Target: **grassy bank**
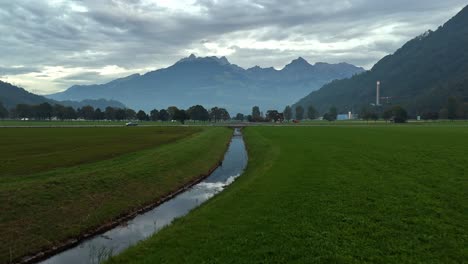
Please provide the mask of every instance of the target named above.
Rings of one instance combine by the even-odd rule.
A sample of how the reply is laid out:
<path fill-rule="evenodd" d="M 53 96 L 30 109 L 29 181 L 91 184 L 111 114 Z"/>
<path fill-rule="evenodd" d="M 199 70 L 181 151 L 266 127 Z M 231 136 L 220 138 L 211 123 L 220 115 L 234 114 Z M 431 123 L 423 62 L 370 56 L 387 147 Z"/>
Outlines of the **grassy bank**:
<path fill-rule="evenodd" d="M 232 132 L 226 128 L 157 128 L 149 127 L 145 128 L 94 128 L 54 129 L 30 130 L 12 129 L 0 130 L 9 135 L 10 146 L 5 148 L 16 155 L 2 167 L 8 168 L 8 175 L 0 176 L 0 203 L 2 207 L 0 211 L 0 264 L 23 255 L 54 245 L 67 238 L 76 236 L 111 220 L 125 212 L 132 211 L 161 197 L 211 169 L 223 155 Z M 25 171 L 20 165 L 29 168 L 30 162 L 36 166 L 40 172 Z M 42 140 L 20 144 L 30 136 Z M 40 160 L 41 154 L 47 156 Z"/>
<path fill-rule="evenodd" d="M 468 222 L 468 176 L 467 169 L 468 129 L 463 127 L 425 126 L 392 126 L 390 127 L 254 127 L 244 130 L 249 151 L 249 163 L 246 173 L 222 193 L 152 237 L 112 259 L 111 263 L 321 263 L 461 263 L 468 259 Z"/>

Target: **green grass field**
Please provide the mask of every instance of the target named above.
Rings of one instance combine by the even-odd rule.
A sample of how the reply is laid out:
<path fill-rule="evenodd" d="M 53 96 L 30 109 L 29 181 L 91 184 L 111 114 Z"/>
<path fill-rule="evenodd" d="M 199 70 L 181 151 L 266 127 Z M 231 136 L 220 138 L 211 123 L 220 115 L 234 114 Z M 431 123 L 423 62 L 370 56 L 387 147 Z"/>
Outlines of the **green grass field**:
<path fill-rule="evenodd" d="M 197 129 L 187 129 L 180 127 L 168 129 L 164 128 L 140 128 L 126 127 L 112 128 L 100 127 L 98 128 L 58 128 L 54 129 L 40 128 L 26 128 L 0 129 L 0 137 L 3 141 L 0 147 L 0 179 L 9 176 L 20 176 L 48 170 L 60 167 L 64 167 L 111 158 L 123 154 L 172 142 L 195 133 Z"/>
<path fill-rule="evenodd" d="M 52 246 L 67 238 L 73 237 L 108 222 L 123 213 L 135 210 L 179 188 L 214 167 L 223 155 L 233 131 L 227 128 L 177 127 L 123 127 L 121 128 L 14 128 L 0 129 L 0 136 L 2 140 L 0 147 L 0 263 L 7 263 L 12 259 Z"/>
<path fill-rule="evenodd" d="M 439 126 L 405 126 L 345 127 L 250 127 L 244 130 L 249 153 L 249 164 L 246 172 L 225 191 L 147 240 L 142 242 L 109 261 L 115 263 L 366 263 L 464 263 L 468 258 L 468 128 Z"/>

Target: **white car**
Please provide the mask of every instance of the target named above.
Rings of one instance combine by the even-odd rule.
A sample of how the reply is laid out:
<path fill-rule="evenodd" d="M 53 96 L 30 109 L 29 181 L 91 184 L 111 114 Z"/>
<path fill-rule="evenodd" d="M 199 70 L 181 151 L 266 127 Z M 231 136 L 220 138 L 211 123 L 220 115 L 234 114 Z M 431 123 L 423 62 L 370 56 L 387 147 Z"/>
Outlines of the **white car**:
<path fill-rule="evenodd" d="M 129 122 L 125 124 L 127 125 L 125 126 L 138 126 L 138 124 L 137 123 Z"/>

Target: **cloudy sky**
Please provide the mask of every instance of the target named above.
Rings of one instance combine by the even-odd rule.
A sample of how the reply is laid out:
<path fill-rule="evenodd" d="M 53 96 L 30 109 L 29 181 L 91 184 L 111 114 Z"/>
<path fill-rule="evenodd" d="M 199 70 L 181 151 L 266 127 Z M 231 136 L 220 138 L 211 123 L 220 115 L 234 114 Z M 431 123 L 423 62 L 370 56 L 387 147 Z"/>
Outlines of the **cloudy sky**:
<path fill-rule="evenodd" d="M 461 10 L 467 0 L 334 0 L 330 1 L 316 0 L 258 0 L 254 1 L 238 0 L 70 0 L 0 0 L 0 79 L 23 87 L 38 94 L 47 94 L 63 90 L 74 84 L 84 84 L 101 83 L 134 73 L 142 73 L 170 65 L 193 52 L 198 56 L 227 56 L 231 62 L 246 68 L 256 66 L 281 68 L 293 59 L 302 56 L 310 62 L 348 62 L 368 69 L 383 56 L 392 53 L 408 40 L 430 29 L 434 30 Z"/>

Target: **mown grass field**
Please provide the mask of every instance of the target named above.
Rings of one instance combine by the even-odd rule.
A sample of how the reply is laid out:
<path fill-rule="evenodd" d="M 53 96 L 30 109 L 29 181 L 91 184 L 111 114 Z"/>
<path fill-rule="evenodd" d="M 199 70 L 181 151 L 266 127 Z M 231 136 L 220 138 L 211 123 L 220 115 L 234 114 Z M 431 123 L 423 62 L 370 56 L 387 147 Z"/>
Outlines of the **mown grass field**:
<path fill-rule="evenodd" d="M 414 126 L 403 125 L 383 127 L 248 127 L 244 131 L 249 153 L 249 164 L 245 173 L 222 193 L 150 238 L 111 259 L 109 263 L 464 263 L 468 258 L 468 127 Z"/>
<path fill-rule="evenodd" d="M 7 263 L 11 260 L 53 245 L 110 221 L 123 213 L 137 209 L 171 192 L 213 168 L 222 157 L 233 131 L 227 128 L 175 127 L 131 127 L 124 128 L 9 128 L 0 130 L 2 141 L 0 148 L 0 263 Z"/>

